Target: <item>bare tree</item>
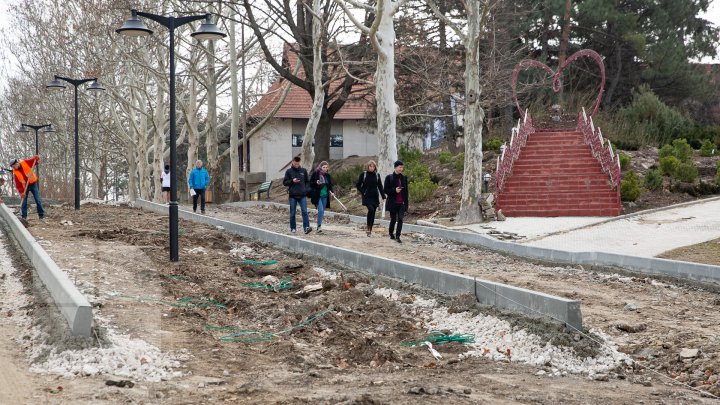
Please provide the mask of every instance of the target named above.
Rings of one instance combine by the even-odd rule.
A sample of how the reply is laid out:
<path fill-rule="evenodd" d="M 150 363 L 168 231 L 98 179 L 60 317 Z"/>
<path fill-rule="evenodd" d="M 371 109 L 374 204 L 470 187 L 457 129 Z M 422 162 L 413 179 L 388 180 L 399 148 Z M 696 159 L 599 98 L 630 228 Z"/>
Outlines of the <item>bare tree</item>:
<path fill-rule="evenodd" d="M 464 0 L 463 3 L 467 16 L 464 32 L 460 24 L 451 20 L 441 12 L 434 0 L 427 1 L 437 16 L 445 21 L 446 25 L 451 28 L 462 41 L 465 49 L 465 95 L 464 134 L 465 148 L 463 182 L 460 207 L 456 220 L 464 224 L 482 221 L 478 203 L 482 188 L 482 126 L 485 114 L 480 102 L 481 93 L 479 63 L 479 47 L 481 39 L 485 32 L 485 24 L 491 9 L 494 5 L 494 1 Z"/>

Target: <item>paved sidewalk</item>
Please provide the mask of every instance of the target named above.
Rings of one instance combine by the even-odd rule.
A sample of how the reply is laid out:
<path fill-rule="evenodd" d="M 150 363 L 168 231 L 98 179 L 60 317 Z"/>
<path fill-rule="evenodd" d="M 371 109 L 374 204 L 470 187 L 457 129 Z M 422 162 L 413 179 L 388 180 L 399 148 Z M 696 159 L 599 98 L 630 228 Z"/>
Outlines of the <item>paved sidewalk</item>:
<path fill-rule="evenodd" d="M 486 234 L 493 230 L 501 232 L 514 233 L 524 237 L 517 243 L 568 251 L 594 251 L 623 254 L 645 257 L 654 257 L 666 251 L 685 246 L 720 238 L 720 197 L 697 202 L 668 207 L 664 209 L 640 212 L 616 218 L 600 217 L 579 217 L 533 218 L 525 217 L 509 218 L 504 222 L 494 222 L 457 228 L 471 229 L 476 232 Z"/>

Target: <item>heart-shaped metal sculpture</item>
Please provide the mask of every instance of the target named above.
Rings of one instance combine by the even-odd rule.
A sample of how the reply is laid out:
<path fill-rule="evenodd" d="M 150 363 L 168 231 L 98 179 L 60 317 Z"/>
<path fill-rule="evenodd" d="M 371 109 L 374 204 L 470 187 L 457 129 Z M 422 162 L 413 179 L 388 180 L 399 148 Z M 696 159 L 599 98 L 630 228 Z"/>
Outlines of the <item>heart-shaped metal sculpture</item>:
<path fill-rule="evenodd" d="M 594 106 L 590 115 L 592 116 L 597 113 L 603 95 L 606 78 L 604 64 L 601 56 L 593 50 L 585 49 L 577 52 L 572 55 L 559 67 L 557 71 L 554 71 L 545 64 L 536 60 L 529 59 L 523 60 L 517 64 L 512 73 L 511 83 L 513 95 L 513 99 L 519 111 L 522 118 L 524 119 L 525 111 L 520 105 L 517 96 L 516 87 L 519 74 L 522 70 L 531 67 L 540 69 L 546 72 L 552 79 L 552 87 L 554 92 L 560 92 L 562 85 L 561 80 L 562 72 L 566 67 L 580 57 L 588 57 L 594 60 L 599 66 L 601 78 L 599 93 L 596 99 Z"/>

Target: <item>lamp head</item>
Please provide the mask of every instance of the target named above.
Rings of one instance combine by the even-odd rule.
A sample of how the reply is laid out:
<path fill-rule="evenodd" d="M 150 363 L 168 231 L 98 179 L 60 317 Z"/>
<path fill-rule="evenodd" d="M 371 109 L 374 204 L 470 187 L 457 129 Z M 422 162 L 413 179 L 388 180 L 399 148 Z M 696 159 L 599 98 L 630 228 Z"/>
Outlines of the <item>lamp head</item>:
<path fill-rule="evenodd" d="M 115 31 L 119 34 L 132 37 L 139 37 L 151 35 L 153 31 L 147 28 L 143 22 L 138 18 L 136 9 L 131 9 L 131 17 L 118 29 Z"/>
<path fill-rule="evenodd" d="M 216 24 L 212 22 L 212 18 L 210 14 L 206 14 L 205 20 L 197 31 L 191 34 L 192 37 L 198 40 L 216 40 L 221 39 L 227 36 L 223 31 L 219 29 Z"/>
<path fill-rule="evenodd" d="M 45 87 L 50 90 L 57 91 L 65 90 L 66 88 L 65 84 L 60 80 L 56 77 Z"/>
<path fill-rule="evenodd" d="M 30 132 L 28 128 L 23 125 L 20 125 L 16 131 L 16 132 L 21 133 L 26 133 Z"/>
<path fill-rule="evenodd" d="M 44 132 L 49 133 L 53 133 L 57 131 L 53 128 L 52 124 L 49 124 L 49 126 L 45 128 Z"/>
<path fill-rule="evenodd" d="M 106 89 L 95 79 L 87 86 L 87 90 L 94 91 L 102 91 Z"/>

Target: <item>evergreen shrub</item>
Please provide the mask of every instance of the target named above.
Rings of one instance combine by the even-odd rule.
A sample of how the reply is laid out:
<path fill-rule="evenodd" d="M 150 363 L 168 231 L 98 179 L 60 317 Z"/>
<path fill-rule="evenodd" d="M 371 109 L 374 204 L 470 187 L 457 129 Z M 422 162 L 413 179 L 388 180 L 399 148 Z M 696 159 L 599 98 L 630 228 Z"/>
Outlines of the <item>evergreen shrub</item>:
<path fill-rule="evenodd" d="M 460 152 L 456 157 L 454 161 L 454 167 L 456 171 L 460 171 L 460 172 L 464 171 L 464 152 Z"/>
<path fill-rule="evenodd" d="M 694 182 L 698 175 L 698 169 L 691 163 L 680 163 L 676 168 L 673 174 L 673 178 L 682 182 L 690 183 Z"/>
<path fill-rule="evenodd" d="M 365 169 L 365 165 L 357 165 L 352 167 L 332 173 L 333 182 L 335 186 L 338 186 L 344 188 L 353 188 L 355 185 L 360 175 Z"/>
<path fill-rule="evenodd" d="M 663 184 L 663 177 L 662 172 L 658 169 L 654 169 L 656 170 L 651 170 L 647 172 L 644 178 L 644 185 L 648 190 L 655 191 L 661 189 Z"/>
<path fill-rule="evenodd" d="M 498 152 L 500 150 L 500 146 L 505 142 L 502 139 L 495 137 L 489 139 L 483 143 L 483 150 L 488 151 L 494 151 Z"/>
<path fill-rule="evenodd" d="M 666 175 L 673 175 L 677 167 L 681 164 L 680 160 L 673 156 L 664 156 L 659 161 L 659 167 L 661 172 Z"/>
<path fill-rule="evenodd" d="M 441 151 L 438 156 L 440 164 L 446 164 L 451 162 L 452 160 L 452 154 L 448 151 Z"/>
<path fill-rule="evenodd" d="M 700 148 L 699 152 L 700 156 L 707 157 L 714 156 L 717 152 L 717 145 L 713 142 L 707 139 L 705 140 L 704 140 Z"/>
<path fill-rule="evenodd" d="M 629 167 L 631 162 L 631 157 L 628 155 L 624 153 L 619 153 L 619 157 L 620 165 L 622 171 L 626 171 Z"/>
<path fill-rule="evenodd" d="M 627 171 L 623 176 L 621 183 L 621 187 L 620 192 L 622 201 L 635 201 L 640 196 L 641 192 L 640 182 L 639 178 L 634 171 Z"/>

